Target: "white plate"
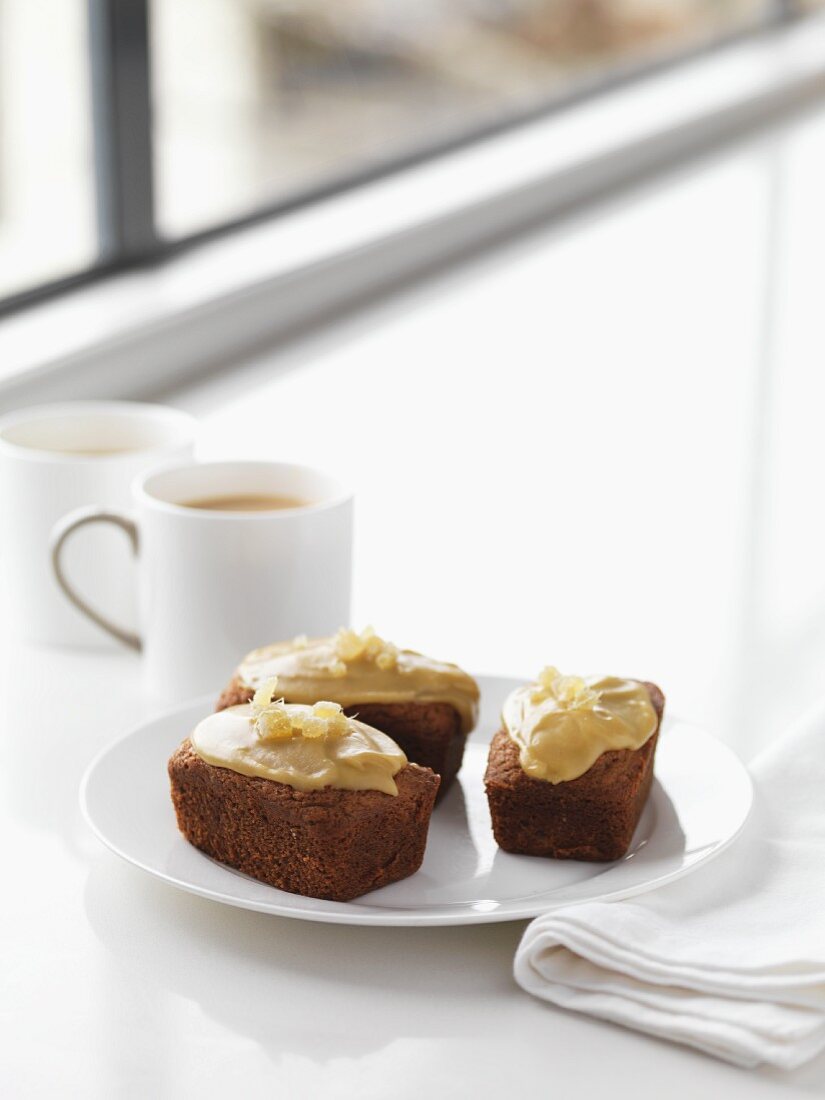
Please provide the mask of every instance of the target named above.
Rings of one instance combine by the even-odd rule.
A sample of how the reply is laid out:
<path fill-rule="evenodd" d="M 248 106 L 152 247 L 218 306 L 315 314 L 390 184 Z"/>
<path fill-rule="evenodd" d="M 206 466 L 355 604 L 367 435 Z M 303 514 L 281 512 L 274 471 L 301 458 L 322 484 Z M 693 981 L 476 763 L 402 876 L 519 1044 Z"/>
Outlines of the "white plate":
<path fill-rule="evenodd" d="M 230 905 L 281 915 L 325 922 L 371 925 L 436 925 L 480 923 L 528 918 L 575 900 L 614 899 L 648 891 L 687 874 L 720 853 L 741 831 L 751 806 L 752 790 L 747 770 L 727 747 L 699 728 L 666 717 L 657 751 L 654 786 L 627 856 L 614 864 L 597 864 L 511 855 L 498 850 L 493 838 L 483 783 L 487 746 L 497 727 L 502 700 L 519 682 L 501 677 L 479 677 L 483 700 L 481 720 L 468 745 L 459 780 L 433 814 L 423 867 L 412 877 L 344 904 L 284 893 L 215 862 L 191 846 L 177 832 L 165 765 L 174 748 L 212 708 L 212 698 L 193 701 L 137 728 L 103 751 L 91 764 L 81 785 L 81 804 L 88 823 L 103 843 L 124 859 L 175 886 Z"/>

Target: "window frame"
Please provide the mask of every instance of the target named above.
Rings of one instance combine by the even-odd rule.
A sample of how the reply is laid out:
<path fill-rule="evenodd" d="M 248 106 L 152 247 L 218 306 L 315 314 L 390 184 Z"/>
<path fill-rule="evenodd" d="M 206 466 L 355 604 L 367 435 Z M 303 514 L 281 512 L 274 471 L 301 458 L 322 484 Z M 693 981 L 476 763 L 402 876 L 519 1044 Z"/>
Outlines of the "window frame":
<path fill-rule="evenodd" d="M 456 274 L 458 268 L 537 232 L 554 232 L 614 201 L 642 201 L 652 182 L 730 155 L 739 147 L 769 151 L 791 125 L 825 106 L 825 14 L 678 66 L 504 133 L 281 216 L 228 232 L 162 262 L 96 281 L 0 319 L 0 408 L 86 397 L 164 399 L 195 379 L 216 372 L 234 387 L 245 362 L 264 349 L 287 348 L 311 333 L 325 339 L 339 320 L 345 324 L 368 309 L 382 310 L 406 288 Z"/>
<path fill-rule="evenodd" d="M 98 260 L 89 267 L 0 299 L 0 317 L 119 273 L 150 268 L 206 242 L 272 220 L 563 111 L 577 105 L 752 38 L 770 34 L 781 27 L 814 14 L 793 0 L 773 0 L 771 9 L 752 24 L 681 49 L 677 47 L 644 62 L 626 62 L 601 75 L 593 76 L 531 108 L 509 111 L 495 121 L 477 124 L 459 135 L 413 148 L 388 162 L 355 169 L 180 238 L 165 239 L 156 230 L 151 85 L 150 0 L 87 0 L 89 30 Z"/>

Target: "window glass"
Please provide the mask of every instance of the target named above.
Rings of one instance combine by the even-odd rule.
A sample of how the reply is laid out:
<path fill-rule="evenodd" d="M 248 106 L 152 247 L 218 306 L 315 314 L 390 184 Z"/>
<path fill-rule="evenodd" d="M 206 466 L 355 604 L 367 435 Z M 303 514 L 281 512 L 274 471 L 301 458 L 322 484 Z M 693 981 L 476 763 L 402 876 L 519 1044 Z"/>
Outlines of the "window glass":
<path fill-rule="evenodd" d="M 82 0 L 0 0 L 0 299 L 90 266 L 97 255 L 86 2 Z"/>
<path fill-rule="evenodd" d="M 460 135 L 630 66 L 674 53 L 763 19 L 774 7 L 763 0 L 277 0 L 155 0 L 151 6 L 158 220 L 162 234 L 182 235 Z"/>

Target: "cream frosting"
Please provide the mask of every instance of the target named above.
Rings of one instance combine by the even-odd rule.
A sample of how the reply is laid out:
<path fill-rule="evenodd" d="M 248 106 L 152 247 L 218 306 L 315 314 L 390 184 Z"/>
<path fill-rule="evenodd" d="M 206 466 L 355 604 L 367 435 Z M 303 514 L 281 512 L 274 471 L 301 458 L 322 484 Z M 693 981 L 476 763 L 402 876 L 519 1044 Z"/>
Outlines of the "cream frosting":
<path fill-rule="evenodd" d="M 320 702 L 315 705 L 272 703 L 267 701 L 234 706 L 213 714 L 199 723 L 190 738 L 194 751 L 210 765 L 227 768 L 241 774 L 280 782 L 302 791 L 331 787 L 346 790 L 375 790 L 396 796 L 398 792 L 394 777 L 408 762 L 400 748 L 385 734 L 354 719 L 345 718 L 336 703 Z"/>
<path fill-rule="evenodd" d="M 360 634 L 342 629 L 335 636 L 311 640 L 300 638 L 263 647 L 248 654 L 239 665 L 238 676 L 245 686 L 255 689 L 271 678 L 277 677 L 279 692 L 291 703 L 312 703 L 319 699 L 333 700 L 345 707 L 363 704 L 414 702 L 419 703 L 443 702 L 452 705 L 459 714 L 465 735 L 475 726 L 478 715 L 479 688 L 474 679 L 454 664 L 437 661 L 411 650 L 401 650 L 380 638 L 368 628 Z"/>
<path fill-rule="evenodd" d="M 584 774 L 604 752 L 621 749 L 638 750 L 657 730 L 659 719 L 646 688 L 640 682 L 613 677 L 580 677 L 562 676 L 555 668 L 546 668 L 536 681 L 517 689 L 510 694 L 504 704 L 502 718 L 504 729 L 518 747 L 521 767 L 531 777 L 554 783 L 570 781 Z"/>

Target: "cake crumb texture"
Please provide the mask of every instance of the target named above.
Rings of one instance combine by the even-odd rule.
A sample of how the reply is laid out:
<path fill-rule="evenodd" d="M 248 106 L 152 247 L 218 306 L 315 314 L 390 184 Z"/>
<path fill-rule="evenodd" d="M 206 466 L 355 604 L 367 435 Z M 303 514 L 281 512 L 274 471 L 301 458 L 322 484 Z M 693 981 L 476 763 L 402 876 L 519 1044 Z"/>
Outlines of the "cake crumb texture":
<path fill-rule="evenodd" d="M 172 796 L 179 829 L 190 843 L 215 859 L 272 886 L 293 893 L 328 900 L 347 901 L 411 875 L 420 867 L 425 851 L 430 816 L 440 780 L 431 770 L 410 764 L 396 774 L 397 797 L 376 790 L 354 791 L 330 788 L 304 792 L 271 780 L 247 776 L 204 762 L 186 738 L 172 756 L 168 766 Z"/>
<path fill-rule="evenodd" d="M 518 747 L 502 729 L 492 739 L 485 779 L 485 784 L 496 842 L 505 851 L 521 854 L 588 861 L 611 861 L 621 858 L 628 850 L 652 784 L 654 756 L 665 703 L 664 695 L 656 685 L 645 683 L 659 721 L 659 727 L 640 749 L 604 752 L 586 773 L 573 780 L 555 784 L 528 776 L 521 767 Z"/>

